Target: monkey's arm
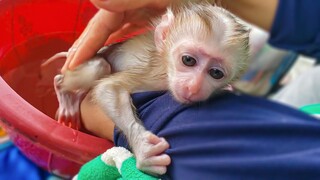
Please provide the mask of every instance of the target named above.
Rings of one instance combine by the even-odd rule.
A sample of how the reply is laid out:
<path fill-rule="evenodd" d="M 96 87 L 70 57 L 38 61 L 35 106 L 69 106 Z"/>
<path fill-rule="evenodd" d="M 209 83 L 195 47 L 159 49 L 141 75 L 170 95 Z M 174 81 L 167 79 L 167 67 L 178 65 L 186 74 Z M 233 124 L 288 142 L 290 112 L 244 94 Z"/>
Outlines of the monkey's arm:
<path fill-rule="evenodd" d="M 115 124 L 123 133 L 126 137 L 137 159 L 137 168 L 145 172 L 152 174 L 164 174 L 166 171 L 166 166 L 170 164 L 170 157 L 162 152 L 169 148 L 169 144 L 163 139 L 146 130 L 136 115 L 134 107 L 131 101 L 130 93 L 140 86 L 141 75 L 135 76 L 129 71 L 125 71 L 123 72 L 119 72 L 112 75 L 107 78 L 102 79 L 94 89 L 92 95 L 93 101 L 99 105 L 104 113 L 111 117 Z"/>

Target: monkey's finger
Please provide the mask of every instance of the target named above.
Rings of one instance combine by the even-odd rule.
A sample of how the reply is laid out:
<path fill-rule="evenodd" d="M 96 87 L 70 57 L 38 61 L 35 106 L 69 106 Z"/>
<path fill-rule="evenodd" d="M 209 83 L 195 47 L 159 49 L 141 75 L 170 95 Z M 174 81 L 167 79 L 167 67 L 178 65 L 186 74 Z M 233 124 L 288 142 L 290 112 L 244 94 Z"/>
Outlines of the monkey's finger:
<path fill-rule="evenodd" d="M 114 12 L 123 12 L 129 10 L 136 9 L 144 7 L 152 7 L 150 8 L 160 9 L 165 7 L 169 4 L 171 0 L 141 0 L 137 1 L 127 0 L 91 0 L 92 3 L 99 8 Z"/>
<path fill-rule="evenodd" d="M 161 175 L 165 174 L 167 170 L 166 166 L 147 166 L 139 168 L 140 170 L 148 173 L 149 174 L 154 176 Z"/>
<path fill-rule="evenodd" d="M 78 130 L 81 129 L 81 121 L 80 117 L 79 112 L 76 112 L 76 113 L 73 120 L 72 121 L 71 126 L 72 124 L 71 128 Z"/>
<path fill-rule="evenodd" d="M 69 52 L 65 65 L 62 69 L 62 73 L 67 69 L 73 69 L 96 54 L 97 51 L 103 46 L 105 42 L 108 38 L 110 34 L 120 28 L 123 23 L 123 19 L 124 17 L 123 13 L 116 13 L 110 12 L 103 10 L 99 10 L 88 25 L 86 29 L 81 35 L 80 37 L 72 47 L 73 51 Z"/>
<path fill-rule="evenodd" d="M 143 162 L 145 166 L 166 166 L 170 164 L 171 162 L 171 158 L 166 154 L 162 154 L 158 156 L 153 156 L 144 160 Z"/>
<path fill-rule="evenodd" d="M 58 122 L 59 123 L 64 125 L 65 123 L 65 114 L 64 116 L 65 112 L 63 109 L 60 113 L 59 111 Z"/>
<path fill-rule="evenodd" d="M 151 148 L 147 151 L 145 156 L 148 157 L 149 157 L 161 154 L 166 150 L 169 148 L 169 143 L 167 141 L 163 140 L 157 144 L 153 145 L 155 146 L 149 147 Z"/>
<path fill-rule="evenodd" d="M 61 113 L 61 115 L 58 122 L 59 122 L 64 125 L 69 127 L 70 125 L 70 113 L 67 109 L 63 109 Z"/>
<path fill-rule="evenodd" d="M 159 143 L 163 140 L 161 138 L 152 133 L 148 132 L 147 135 L 147 137 L 146 137 L 148 141 L 148 143 L 149 143 L 154 145 Z"/>
<path fill-rule="evenodd" d="M 65 118 L 64 122 L 66 126 L 72 128 L 72 120 L 70 116 L 70 114 Z"/>

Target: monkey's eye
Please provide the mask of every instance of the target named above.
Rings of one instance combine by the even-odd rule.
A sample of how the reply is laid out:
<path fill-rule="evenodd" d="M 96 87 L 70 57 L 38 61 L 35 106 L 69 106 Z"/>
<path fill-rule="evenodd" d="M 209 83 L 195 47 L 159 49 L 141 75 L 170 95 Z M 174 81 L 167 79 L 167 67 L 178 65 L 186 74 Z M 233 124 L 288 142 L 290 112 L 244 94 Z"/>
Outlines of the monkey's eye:
<path fill-rule="evenodd" d="M 196 64 L 196 60 L 192 57 L 187 55 L 183 55 L 185 56 L 182 56 L 182 61 L 184 65 L 189 66 L 194 66 Z"/>
<path fill-rule="evenodd" d="M 223 71 L 217 68 L 213 68 L 209 70 L 209 73 L 212 78 L 217 79 L 221 79 L 225 76 L 224 75 Z"/>

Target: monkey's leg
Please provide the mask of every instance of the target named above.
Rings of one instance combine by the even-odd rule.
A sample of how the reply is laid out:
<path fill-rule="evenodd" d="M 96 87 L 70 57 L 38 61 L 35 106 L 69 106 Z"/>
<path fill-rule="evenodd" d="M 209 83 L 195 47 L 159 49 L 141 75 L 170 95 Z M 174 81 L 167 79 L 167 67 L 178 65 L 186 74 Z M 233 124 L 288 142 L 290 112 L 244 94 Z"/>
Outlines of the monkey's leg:
<path fill-rule="evenodd" d="M 80 129 L 81 125 L 79 108 L 80 110 L 80 104 L 90 88 L 94 85 L 95 81 L 101 78 L 106 75 L 110 74 L 111 70 L 109 63 L 101 57 L 96 57 L 91 60 L 85 63 L 73 71 L 68 71 L 63 75 L 56 75 L 54 79 L 54 86 L 57 97 L 59 103 L 59 107 L 56 113 L 56 118 L 58 122 L 75 129 Z"/>
<path fill-rule="evenodd" d="M 80 108 L 80 104 L 86 93 L 86 91 L 77 91 L 75 92 L 62 90 L 64 76 L 60 74 L 54 77 L 54 86 L 57 97 L 59 104 L 58 110 L 57 110 L 56 114 L 56 118 L 58 122 L 62 124 L 72 128 L 77 129 L 77 130 L 81 128 L 80 114 L 79 110 Z"/>
<path fill-rule="evenodd" d="M 130 86 L 134 86 L 132 82 L 137 82 L 138 80 L 127 75 L 121 72 L 99 81 L 98 85 L 94 88 L 93 95 L 94 101 L 98 103 L 106 114 L 113 120 L 115 124 L 125 135 L 130 145 L 137 160 L 137 168 L 147 173 L 156 175 L 166 173 L 166 166 L 170 164 L 170 157 L 163 152 L 170 147 L 165 139 L 161 138 L 146 130 L 140 121 L 136 116 L 134 107 L 132 105 L 130 94 L 128 88 L 128 82 Z"/>

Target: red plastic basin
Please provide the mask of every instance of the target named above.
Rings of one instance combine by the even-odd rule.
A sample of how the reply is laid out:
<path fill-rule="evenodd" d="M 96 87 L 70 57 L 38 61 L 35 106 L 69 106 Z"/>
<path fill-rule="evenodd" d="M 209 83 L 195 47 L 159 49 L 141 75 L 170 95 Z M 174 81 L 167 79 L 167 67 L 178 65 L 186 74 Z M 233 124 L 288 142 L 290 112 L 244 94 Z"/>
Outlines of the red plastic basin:
<path fill-rule="evenodd" d="M 112 142 L 66 127 L 57 123 L 53 118 L 58 105 L 53 89 L 53 77 L 58 72 L 63 62 L 54 63 L 49 67 L 45 69 L 41 68 L 40 64 L 47 59 L 56 53 L 67 50 L 82 31 L 91 17 L 96 12 L 96 8 L 88 1 L 80 0 L 57 0 L 53 1 L 41 0 L 2 0 L 0 3 L 0 20 L 1 24 L 0 35 L 0 125 L 4 126 L 12 140 L 26 156 L 39 166 L 60 176 L 66 177 L 70 177 L 77 173 L 81 165 L 113 146 Z"/>

